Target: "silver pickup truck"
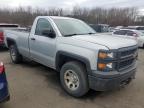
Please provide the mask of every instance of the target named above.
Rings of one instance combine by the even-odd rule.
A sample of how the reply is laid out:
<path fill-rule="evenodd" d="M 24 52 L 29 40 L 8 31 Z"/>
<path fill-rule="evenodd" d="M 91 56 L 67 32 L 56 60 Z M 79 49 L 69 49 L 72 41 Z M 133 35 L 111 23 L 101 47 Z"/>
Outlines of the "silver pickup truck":
<path fill-rule="evenodd" d="M 10 50 L 10 54 L 11 58 L 14 63 L 20 63 L 24 57 L 28 58 L 39 63 L 56 70 L 56 71 L 60 72 L 60 79 L 62 86 L 66 92 L 73 96 L 78 97 L 82 96 L 87 93 L 89 89 L 93 89 L 97 91 L 105 91 L 115 89 L 128 84 L 135 77 L 136 67 L 136 59 L 138 54 L 136 41 L 129 39 L 118 37 L 103 35 L 96 34 L 94 30 L 82 21 L 77 19 L 65 17 L 47 16 L 40 16 L 36 18 L 30 31 L 8 30 L 5 31 L 6 38 L 6 42 L 5 42 L 7 46 Z"/>

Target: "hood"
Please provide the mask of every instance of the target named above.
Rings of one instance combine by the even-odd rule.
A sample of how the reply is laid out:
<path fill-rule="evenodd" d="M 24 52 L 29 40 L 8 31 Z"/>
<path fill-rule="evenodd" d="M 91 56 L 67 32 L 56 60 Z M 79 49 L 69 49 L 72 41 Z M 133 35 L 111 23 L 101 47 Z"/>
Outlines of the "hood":
<path fill-rule="evenodd" d="M 110 49 L 116 49 L 126 47 L 137 45 L 137 42 L 136 41 L 132 39 L 128 39 L 120 37 L 107 35 L 77 35 L 79 36 L 75 36 L 71 37 L 74 38 L 74 39 L 83 41 L 92 43 L 101 45 L 106 47 Z"/>

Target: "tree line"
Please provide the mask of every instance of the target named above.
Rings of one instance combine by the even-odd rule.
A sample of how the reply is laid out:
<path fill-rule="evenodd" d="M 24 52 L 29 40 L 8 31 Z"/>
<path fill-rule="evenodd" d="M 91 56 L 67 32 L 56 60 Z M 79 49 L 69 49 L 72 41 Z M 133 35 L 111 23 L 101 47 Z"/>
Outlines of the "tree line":
<path fill-rule="evenodd" d="M 90 24 L 108 24 L 112 26 L 119 26 L 138 25 L 144 25 L 144 16 L 138 16 L 138 9 L 136 8 L 109 8 L 107 9 L 98 7 L 92 8 L 83 8 L 78 6 L 74 6 L 72 10 L 68 10 L 60 8 L 54 8 L 46 9 L 27 7 L 19 7 L 15 9 L 4 8 L 0 8 L 0 23 L 14 23 L 19 24 L 22 26 L 28 26 L 32 25 L 33 21 L 34 20 L 36 16 L 47 16 L 45 15 L 54 16 L 67 16 L 80 19 Z"/>

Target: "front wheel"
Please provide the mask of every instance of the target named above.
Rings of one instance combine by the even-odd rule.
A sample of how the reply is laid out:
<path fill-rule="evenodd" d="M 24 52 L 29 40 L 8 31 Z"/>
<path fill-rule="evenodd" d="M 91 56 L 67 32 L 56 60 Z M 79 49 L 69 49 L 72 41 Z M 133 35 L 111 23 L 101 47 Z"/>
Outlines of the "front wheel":
<path fill-rule="evenodd" d="M 19 53 L 17 48 L 16 45 L 11 45 L 9 49 L 10 51 L 10 55 L 12 62 L 17 64 L 18 63 L 22 62 L 22 57 Z"/>
<path fill-rule="evenodd" d="M 74 62 L 68 62 L 63 65 L 61 70 L 60 73 L 60 78 L 62 86 L 66 92 L 75 97 L 80 97 L 84 95 L 88 92 L 89 89 L 88 84 L 88 80 L 85 67 L 80 63 L 78 62 L 72 61 Z"/>

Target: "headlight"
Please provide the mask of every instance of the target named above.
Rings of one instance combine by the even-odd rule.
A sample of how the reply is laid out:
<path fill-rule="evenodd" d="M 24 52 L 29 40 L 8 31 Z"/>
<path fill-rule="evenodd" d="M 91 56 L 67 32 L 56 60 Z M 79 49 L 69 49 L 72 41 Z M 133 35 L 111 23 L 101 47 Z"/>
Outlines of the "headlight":
<path fill-rule="evenodd" d="M 115 55 L 111 52 L 99 52 L 98 58 L 99 57 L 100 59 L 113 58 L 114 56 Z"/>
<path fill-rule="evenodd" d="M 115 54 L 116 55 L 114 52 L 106 51 L 99 51 L 98 58 L 98 66 L 97 64 L 98 70 L 103 71 L 112 71 L 114 69 L 115 65 L 115 63 L 113 62 L 115 58 Z"/>

